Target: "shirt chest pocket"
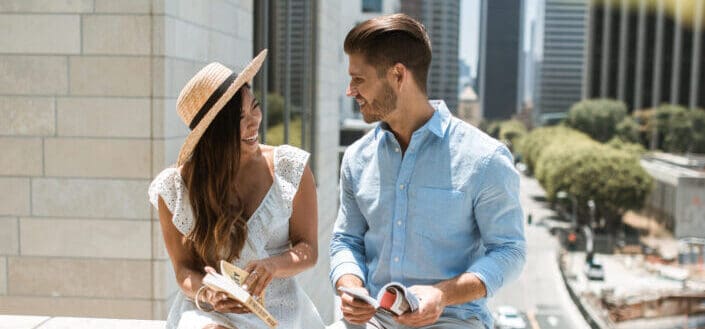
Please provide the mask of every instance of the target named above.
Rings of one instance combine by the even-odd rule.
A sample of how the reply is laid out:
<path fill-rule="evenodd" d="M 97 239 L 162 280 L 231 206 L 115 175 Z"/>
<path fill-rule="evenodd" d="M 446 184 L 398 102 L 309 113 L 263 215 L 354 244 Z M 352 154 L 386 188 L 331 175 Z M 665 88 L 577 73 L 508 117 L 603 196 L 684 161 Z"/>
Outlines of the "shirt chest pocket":
<path fill-rule="evenodd" d="M 431 241 L 427 241 L 438 245 L 462 239 L 463 236 L 467 236 L 471 230 L 470 213 L 470 206 L 466 204 L 464 192 L 458 190 L 424 187 L 420 187 L 412 192 L 411 198 L 409 222 L 412 225 L 408 228 L 414 233 Z"/>

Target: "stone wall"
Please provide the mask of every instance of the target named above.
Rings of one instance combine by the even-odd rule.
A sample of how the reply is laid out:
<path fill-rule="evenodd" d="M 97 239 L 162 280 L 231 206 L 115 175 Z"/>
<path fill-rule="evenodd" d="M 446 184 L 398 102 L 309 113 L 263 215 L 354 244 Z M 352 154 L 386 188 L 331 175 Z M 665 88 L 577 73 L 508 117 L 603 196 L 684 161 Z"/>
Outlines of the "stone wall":
<path fill-rule="evenodd" d="M 252 55 L 252 1 L 138 0 L 123 1 L 103 0 L 18 0 L 0 2 L 0 149 L 4 150 L 0 163 L 0 265 L 0 308 L 3 313 L 131 318 L 164 318 L 170 298 L 176 290 L 170 263 L 164 250 L 158 221 L 146 198 L 147 186 L 156 173 L 173 162 L 187 130 L 175 115 L 175 100 L 181 87 L 205 63 L 216 60 L 238 70 Z"/>

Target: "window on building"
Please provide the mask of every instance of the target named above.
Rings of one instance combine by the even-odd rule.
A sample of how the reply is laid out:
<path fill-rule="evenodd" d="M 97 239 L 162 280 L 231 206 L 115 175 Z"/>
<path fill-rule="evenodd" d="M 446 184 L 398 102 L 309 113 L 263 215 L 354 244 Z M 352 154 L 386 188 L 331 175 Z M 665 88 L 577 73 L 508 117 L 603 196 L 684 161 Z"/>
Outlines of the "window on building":
<path fill-rule="evenodd" d="M 263 122 L 260 134 L 262 142 L 271 145 L 289 144 L 311 151 L 313 143 L 314 91 L 315 71 L 314 66 L 315 52 L 313 48 L 315 37 L 315 0 L 263 0 L 255 2 L 254 27 L 254 52 L 256 53 L 265 48 L 269 50 L 267 61 L 254 83 L 255 92 L 258 96 L 263 107 Z"/>
<path fill-rule="evenodd" d="M 362 5 L 362 11 L 365 13 L 381 13 L 382 11 L 382 0 L 363 0 Z"/>

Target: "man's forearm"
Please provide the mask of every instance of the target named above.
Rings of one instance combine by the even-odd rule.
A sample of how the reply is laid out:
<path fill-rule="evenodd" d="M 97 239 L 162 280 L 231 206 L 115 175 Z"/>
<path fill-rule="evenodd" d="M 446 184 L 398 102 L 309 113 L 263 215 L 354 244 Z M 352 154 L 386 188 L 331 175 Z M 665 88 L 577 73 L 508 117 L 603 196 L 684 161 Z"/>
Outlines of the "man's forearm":
<path fill-rule="evenodd" d="M 340 287 L 364 287 L 364 283 L 362 279 L 355 275 L 351 274 L 344 274 L 339 278 L 335 284 L 336 289 Z"/>
<path fill-rule="evenodd" d="M 441 281 L 433 286 L 442 291 L 443 295 L 443 305 L 453 305 L 462 304 L 485 297 L 487 293 L 485 285 L 474 273 L 464 273 L 449 280 Z"/>

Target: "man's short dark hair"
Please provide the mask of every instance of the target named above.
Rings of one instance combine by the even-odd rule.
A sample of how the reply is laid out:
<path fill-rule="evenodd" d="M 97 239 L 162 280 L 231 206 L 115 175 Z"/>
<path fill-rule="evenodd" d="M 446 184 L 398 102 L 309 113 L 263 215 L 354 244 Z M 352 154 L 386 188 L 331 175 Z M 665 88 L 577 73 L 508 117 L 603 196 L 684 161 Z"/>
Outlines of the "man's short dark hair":
<path fill-rule="evenodd" d="M 367 63 L 375 67 L 379 76 L 383 77 L 388 69 L 397 63 L 401 63 L 411 71 L 419 88 L 425 92 L 427 77 L 432 55 L 430 42 L 427 32 L 422 24 L 409 16 L 404 14 L 392 14 L 369 19 L 357 25 L 347 34 L 344 44 L 344 49 L 347 54 L 361 54 Z"/>

